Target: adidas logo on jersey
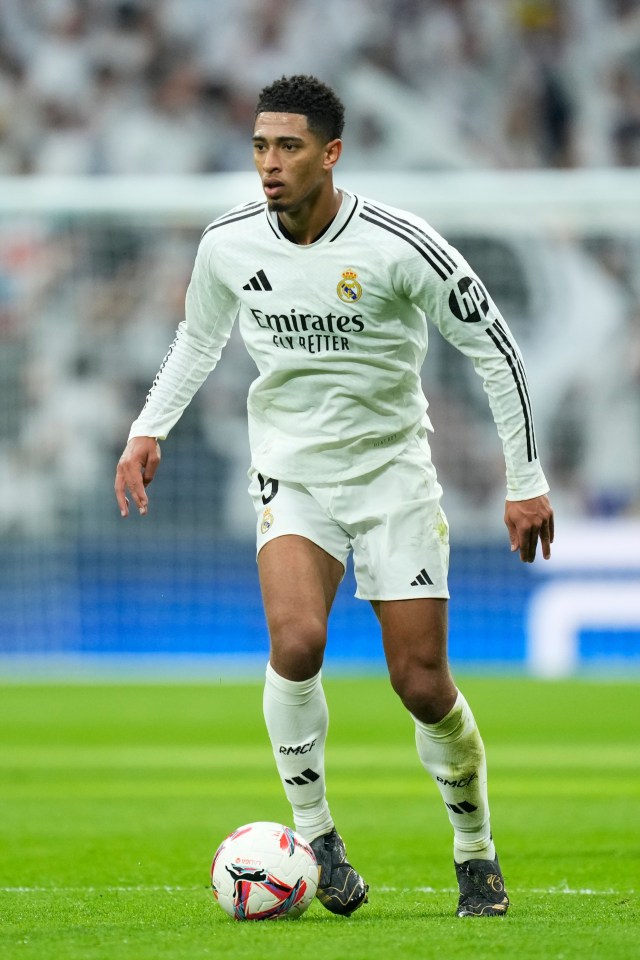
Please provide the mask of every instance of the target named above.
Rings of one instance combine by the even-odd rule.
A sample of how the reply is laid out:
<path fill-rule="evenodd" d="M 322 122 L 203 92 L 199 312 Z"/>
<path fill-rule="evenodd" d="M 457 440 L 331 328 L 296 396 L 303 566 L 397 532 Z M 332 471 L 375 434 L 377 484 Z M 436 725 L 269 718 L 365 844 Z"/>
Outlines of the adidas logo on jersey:
<path fill-rule="evenodd" d="M 263 269 L 261 269 L 243 286 L 243 290 L 270 291 L 273 289 Z"/>
<path fill-rule="evenodd" d="M 433 585 L 433 582 L 424 568 L 417 574 L 415 579 L 411 582 L 411 586 L 426 585 Z"/>

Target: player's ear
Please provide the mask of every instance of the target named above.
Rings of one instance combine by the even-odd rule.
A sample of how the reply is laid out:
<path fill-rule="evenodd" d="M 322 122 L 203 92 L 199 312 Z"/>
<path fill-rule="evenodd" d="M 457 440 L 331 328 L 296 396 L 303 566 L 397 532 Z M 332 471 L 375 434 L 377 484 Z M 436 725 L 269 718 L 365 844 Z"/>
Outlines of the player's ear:
<path fill-rule="evenodd" d="M 335 139 L 327 143 L 325 147 L 324 160 L 324 168 L 327 170 L 331 169 L 336 164 L 340 157 L 342 152 L 343 143 L 341 139 Z"/>

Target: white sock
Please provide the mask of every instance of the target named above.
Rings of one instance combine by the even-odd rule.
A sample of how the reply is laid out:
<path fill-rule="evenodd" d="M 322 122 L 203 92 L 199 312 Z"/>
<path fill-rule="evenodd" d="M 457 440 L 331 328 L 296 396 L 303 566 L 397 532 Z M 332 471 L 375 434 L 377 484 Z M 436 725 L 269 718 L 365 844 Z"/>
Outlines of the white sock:
<path fill-rule="evenodd" d="M 265 720 L 278 770 L 287 797 L 292 806 L 295 830 L 309 841 L 330 831 L 334 825 L 325 796 L 324 750 L 328 728 L 328 711 L 321 680 L 321 672 L 304 682 L 291 681 L 282 677 L 268 663 L 266 674 L 263 705 Z"/>
<path fill-rule="evenodd" d="M 495 847 L 492 841 L 488 800 L 485 751 L 474 717 L 463 695 L 458 691 L 457 699 L 451 711 L 437 724 L 425 724 L 415 718 L 417 750 L 422 764 L 435 780 L 447 808 L 450 821 L 454 829 L 454 860 L 459 863 L 471 859 L 495 859 Z"/>

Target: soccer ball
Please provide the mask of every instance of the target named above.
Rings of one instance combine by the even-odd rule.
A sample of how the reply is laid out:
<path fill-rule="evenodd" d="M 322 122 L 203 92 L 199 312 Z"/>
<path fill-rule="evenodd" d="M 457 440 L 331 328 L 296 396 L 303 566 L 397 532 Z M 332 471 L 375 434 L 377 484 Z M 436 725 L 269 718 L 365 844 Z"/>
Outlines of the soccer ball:
<path fill-rule="evenodd" d="M 220 845 L 214 857 L 211 869 L 211 882 L 214 895 L 224 911 L 235 920 L 255 920 L 297 918 L 306 910 L 316 894 L 319 877 L 319 867 L 312 849 L 302 837 L 287 826 L 272 822 L 255 822 L 237 828 Z"/>

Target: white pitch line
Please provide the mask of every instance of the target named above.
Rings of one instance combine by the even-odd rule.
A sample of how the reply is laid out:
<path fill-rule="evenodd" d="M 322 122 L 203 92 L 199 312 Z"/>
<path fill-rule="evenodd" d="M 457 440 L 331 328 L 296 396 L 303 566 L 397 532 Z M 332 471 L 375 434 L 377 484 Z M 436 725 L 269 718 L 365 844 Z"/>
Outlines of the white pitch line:
<path fill-rule="evenodd" d="M 45 893 L 57 894 L 62 893 L 147 893 L 191 893 L 208 888 L 205 884 L 187 886 L 153 885 L 120 885 L 99 887 L 93 886 L 56 887 L 36 886 L 28 886 L 0 887 L 0 893 L 13 893 L 22 894 Z M 550 888 L 509 888 L 511 893 L 522 894 L 596 896 L 624 896 L 635 895 L 635 890 L 627 890 L 579 888 L 574 889 L 564 885 Z M 422 893 L 433 894 L 458 894 L 457 888 L 435 888 L 427 886 L 403 887 L 386 886 L 374 887 L 374 892 L 410 894 Z"/>
<path fill-rule="evenodd" d="M 100 887 L 92 886 L 76 886 L 62 887 L 30 886 L 0 887 L 0 893 L 23 893 L 27 894 L 34 893 L 134 893 L 138 892 L 147 893 L 165 892 L 170 893 L 181 893 L 192 892 L 207 888 L 205 884 L 189 886 L 154 885 L 117 885 Z"/>
<path fill-rule="evenodd" d="M 600 890 L 588 888 L 580 888 L 574 889 L 564 886 L 545 888 L 515 888 L 509 885 L 509 893 L 524 894 L 529 893 L 547 895 L 576 895 L 593 896 L 616 895 L 623 896 L 636 894 L 634 890 L 626 890 L 622 891 L 613 889 Z M 437 888 L 422 886 L 401 888 L 389 886 L 375 888 L 378 892 L 407 894 L 416 893 L 445 894 L 459 893 L 458 888 Z"/>

